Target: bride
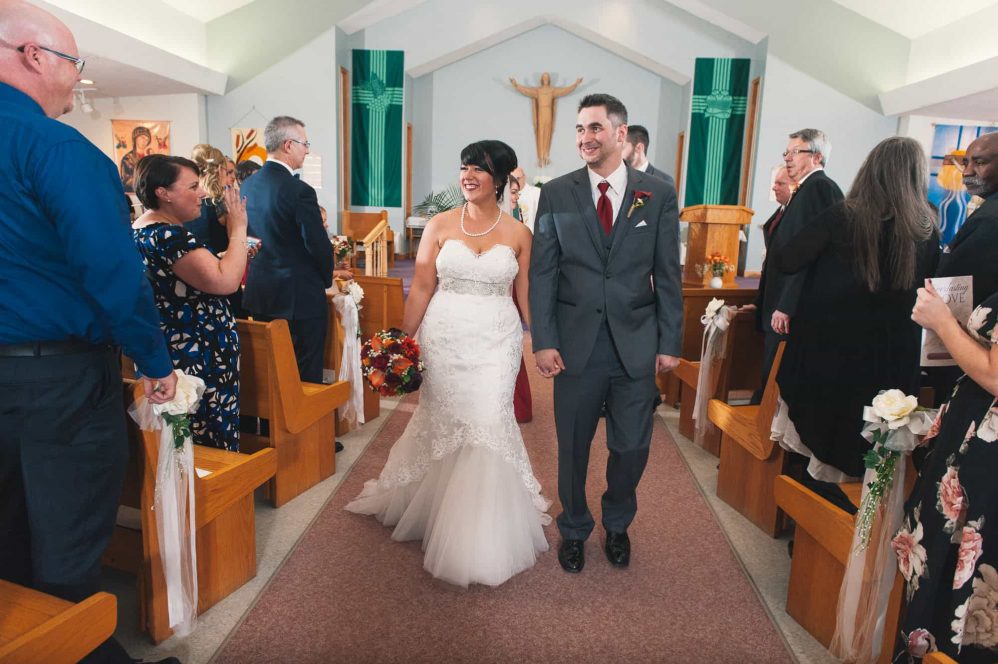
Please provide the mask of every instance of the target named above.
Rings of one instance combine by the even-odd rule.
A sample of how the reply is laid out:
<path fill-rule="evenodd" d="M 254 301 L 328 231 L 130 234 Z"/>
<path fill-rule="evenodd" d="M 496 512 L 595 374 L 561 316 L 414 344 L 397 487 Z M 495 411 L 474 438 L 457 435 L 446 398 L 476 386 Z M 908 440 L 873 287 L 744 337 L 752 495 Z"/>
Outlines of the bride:
<path fill-rule="evenodd" d="M 462 151 L 459 183 L 466 201 L 463 207 L 436 215 L 426 226 L 416 259 L 415 274 L 405 306 L 402 329 L 411 336 L 418 331 L 425 366 L 419 403 L 405 431 L 394 445 L 378 480 L 369 480 L 360 495 L 345 508 L 355 513 L 375 515 L 384 525 L 394 527 L 392 538 L 399 541 L 422 539 L 425 569 L 435 577 L 465 587 L 472 583 L 496 586 L 534 564 L 538 554 L 549 548 L 542 527 L 551 521 L 546 511 L 550 503 L 541 496 L 512 408 L 513 390 L 521 359 L 523 334 L 519 314 L 510 294 L 513 287 L 520 302 L 529 302 L 527 278 L 532 237 L 529 230 L 499 207 L 508 194 L 509 173 L 518 165 L 513 149 L 499 141 L 487 140 L 471 144 Z"/>

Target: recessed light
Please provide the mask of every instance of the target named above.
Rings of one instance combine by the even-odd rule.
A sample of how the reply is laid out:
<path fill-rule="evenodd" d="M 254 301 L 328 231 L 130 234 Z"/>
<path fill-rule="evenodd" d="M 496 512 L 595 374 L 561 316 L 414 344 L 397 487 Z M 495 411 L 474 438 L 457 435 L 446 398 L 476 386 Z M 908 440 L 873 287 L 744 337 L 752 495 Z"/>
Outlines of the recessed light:
<path fill-rule="evenodd" d="M 95 81 L 88 79 L 82 79 L 79 81 L 81 84 L 88 85 L 93 85 Z"/>

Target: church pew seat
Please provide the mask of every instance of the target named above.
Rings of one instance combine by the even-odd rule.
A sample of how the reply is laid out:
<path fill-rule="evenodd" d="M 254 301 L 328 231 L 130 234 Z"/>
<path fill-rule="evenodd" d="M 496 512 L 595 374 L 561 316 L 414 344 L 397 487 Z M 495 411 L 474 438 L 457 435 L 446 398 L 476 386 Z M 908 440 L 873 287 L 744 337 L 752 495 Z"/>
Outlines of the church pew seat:
<path fill-rule="evenodd" d="M 717 399 L 711 399 L 708 405 L 708 417 L 721 432 L 720 462 L 717 481 L 716 495 L 773 538 L 781 533 L 785 526 L 785 518 L 776 505 L 773 491 L 774 479 L 785 471 L 785 457 L 783 449 L 770 438 L 771 424 L 777 405 L 779 393 L 776 378 L 785 345 L 782 341 L 777 352 L 760 405 L 733 406 Z"/>
<path fill-rule="evenodd" d="M 732 392 L 739 391 L 751 392 L 757 387 L 758 375 L 761 370 L 763 335 L 755 327 L 755 312 L 741 312 L 735 314 L 729 326 L 724 342 L 723 359 L 714 365 L 715 376 L 714 381 L 716 388 L 711 397 L 727 402 Z M 693 411 L 696 399 L 700 362 L 682 358 L 674 373 L 680 382 L 680 407 L 679 432 L 690 440 L 694 439 L 695 422 L 693 418 Z M 719 456 L 721 432 L 713 428 L 707 431 L 701 446 L 715 456 Z"/>
<path fill-rule="evenodd" d="M 362 250 L 364 238 L 383 220 L 387 220 L 388 216 L 387 210 L 382 210 L 378 212 L 359 212 L 345 210 L 341 212 L 341 234 L 350 237 L 355 243 L 356 250 L 351 264 L 356 266 L 356 260 Z M 395 250 L 394 233 L 389 226 L 387 232 L 388 266 L 394 268 L 395 258 Z"/>
<path fill-rule="evenodd" d="M 682 290 L 683 308 L 683 320 L 682 341 L 680 357 L 692 361 L 699 361 L 702 343 L 703 327 L 699 320 L 712 298 L 723 299 L 727 305 L 741 306 L 754 303 L 758 292 L 756 288 L 730 288 L 718 289 L 684 286 Z M 680 381 L 674 371 L 666 374 L 659 374 L 656 379 L 663 403 L 674 406 L 680 401 Z M 758 383 L 758 375 L 762 368 L 757 368 L 753 376 L 748 367 L 744 368 L 736 365 L 734 378 L 737 384 L 752 384 L 754 389 Z"/>
<path fill-rule="evenodd" d="M 786 607 L 787 613 L 822 644 L 828 647 L 834 634 L 839 591 L 851 551 L 855 518 L 789 476 L 781 475 L 775 479 L 774 488 L 777 504 L 796 524 Z M 884 634 L 884 642 L 878 662 L 885 664 L 891 662 L 901 611 L 904 582 L 900 574 L 895 571 L 896 577 L 888 605 Z M 839 484 L 854 505 L 859 506 L 862 489 L 862 482 Z M 914 472 L 908 472 L 908 488 L 913 484 Z"/>
<path fill-rule="evenodd" d="M 7 664 L 35 664 L 42 661 L 48 664 L 74 664 L 114 634 L 117 617 L 117 599 L 107 592 L 99 592 L 77 603 L 68 601 L 0 579 L 0 662 Z"/>
<path fill-rule="evenodd" d="M 194 466 L 202 472 L 195 475 L 195 511 L 199 614 L 209 609 L 256 575 L 256 551 L 254 490 L 274 476 L 277 469 L 277 452 L 266 447 L 248 455 L 194 444 Z M 130 456 L 121 502 L 124 506 L 138 509 L 140 530 L 118 525 L 104 558 L 104 565 L 137 575 L 141 626 L 157 644 L 173 634 L 169 627 L 166 588 L 154 511 L 155 482 L 159 448 L 159 431 L 141 431 L 128 417 Z M 142 394 L 142 384 L 134 384 L 126 394 L 126 404 Z"/>
<path fill-rule="evenodd" d="M 306 383 L 300 380 L 287 321 L 281 319 L 266 323 L 238 319 L 237 326 L 240 342 L 240 415 L 269 420 L 269 437 L 242 434 L 240 450 L 252 452 L 269 447 L 277 452 L 277 472 L 269 481 L 267 492 L 272 505 L 279 507 L 335 473 L 334 427 L 335 409 L 347 401 L 350 393 L 350 384 L 342 380 L 330 385 Z"/>

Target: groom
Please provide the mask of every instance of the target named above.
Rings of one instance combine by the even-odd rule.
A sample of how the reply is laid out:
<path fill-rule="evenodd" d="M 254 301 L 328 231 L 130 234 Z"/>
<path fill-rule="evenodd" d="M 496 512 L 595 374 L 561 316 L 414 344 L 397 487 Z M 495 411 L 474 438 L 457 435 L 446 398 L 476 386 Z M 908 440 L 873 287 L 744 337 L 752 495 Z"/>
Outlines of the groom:
<path fill-rule="evenodd" d="M 621 569 L 630 563 L 630 542 L 626 531 L 637 511 L 636 489 L 648 457 L 657 389 L 654 374 L 675 368 L 680 351 L 682 308 L 678 248 L 678 216 L 675 190 L 663 181 L 628 167 L 622 160 L 622 149 L 627 137 L 627 110 L 619 100 L 605 93 L 585 96 L 579 106 L 575 140 L 586 166 L 543 185 L 536 217 L 530 268 L 531 333 L 537 368 L 544 377 L 554 377 L 554 409 L 558 441 L 559 495 L 564 511 L 556 518 L 562 537 L 558 559 L 565 571 L 579 573 L 584 567 L 584 544 L 595 524 L 587 503 L 585 486 L 591 442 L 605 403 L 608 450 L 607 489 L 602 498 L 602 522 L 606 532 L 605 551 L 611 564 Z"/>

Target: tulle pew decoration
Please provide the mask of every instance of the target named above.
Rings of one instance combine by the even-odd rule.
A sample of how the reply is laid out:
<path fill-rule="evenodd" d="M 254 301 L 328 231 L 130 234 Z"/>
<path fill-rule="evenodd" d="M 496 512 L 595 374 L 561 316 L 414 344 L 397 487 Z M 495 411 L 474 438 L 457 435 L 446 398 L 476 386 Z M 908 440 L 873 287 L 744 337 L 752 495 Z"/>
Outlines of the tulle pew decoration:
<path fill-rule="evenodd" d="M 193 447 L 189 416 L 196 411 L 205 387 L 203 380 L 175 369 L 177 380 L 175 399 L 163 404 L 154 404 L 140 396 L 129 408 L 129 414 L 142 430 L 160 431 L 160 438 L 153 509 L 162 558 L 167 595 L 169 625 L 176 636 L 184 637 L 190 634 L 195 625 L 198 599 L 197 562 L 194 520 L 195 502 Z"/>
<path fill-rule="evenodd" d="M 707 417 L 707 405 L 716 389 L 717 373 L 714 367 L 715 363 L 723 359 L 724 339 L 736 307 L 726 306 L 723 299 L 712 298 L 700 319 L 704 328 L 698 377 L 692 418 L 694 422 L 694 443 L 702 445 L 705 434 L 714 426 Z"/>
<path fill-rule="evenodd" d="M 903 517 L 906 457 L 937 433 L 938 412 L 918 407 L 917 397 L 904 394 L 901 390 L 891 389 L 879 393 L 870 406 L 864 408 L 863 418 L 866 423 L 861 434 L 875 445 L 864 458 L 865 467 L 864 486 L 850 550 L 852 554 L 847 564 L 838 600 L 836 627 L 830 647 L 832 654 L 847 662 L 861 664 L 876 662 L 882 650 L 887 609 L 896 576 L 897 561 L 891 544 L 902 523 Z"/>

